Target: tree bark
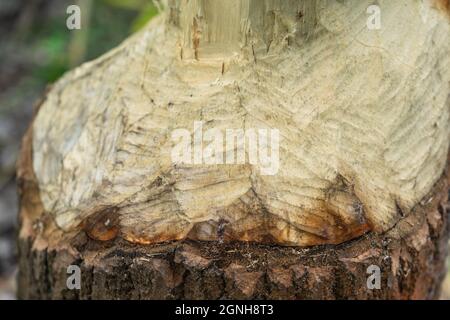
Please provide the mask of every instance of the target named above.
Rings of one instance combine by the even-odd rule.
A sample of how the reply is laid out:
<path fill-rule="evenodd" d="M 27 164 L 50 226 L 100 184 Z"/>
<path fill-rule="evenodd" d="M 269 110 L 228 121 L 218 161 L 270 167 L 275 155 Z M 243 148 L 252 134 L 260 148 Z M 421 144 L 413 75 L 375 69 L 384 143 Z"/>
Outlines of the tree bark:
<path fill-rule="evenodd" d="M 307 248 L 272 246 L 259 244 L 184 241 L 153 245 L 135 245 L 121 239 L 116 239 L 111 242 L 101 242 L 90 239 L 83 231 L 69 240 L 60 240 L 52 246 L 44 239 L 34 234 L 21 234 L 19 241 L 19 298 L 24 299 L 348 299 L 439 299 L 441 284 L 446 272 L 446 260 L 448 245 L 448 171 L 423 201 L 412 212 L 387 233 L 380 235 L 370 233 L 352 241 L 335 246 L 319 246 Z M 81 290 L 68 290 L 66 283 L 68 277 L 67 270 L 68 265 L 78 265 L 81 270 Z M 370 274 L 367 269 L 374 264 L 381 269 L 381 289 L 369 289 L 367 284 Z M 22 206 L 33 205 L 33 185 L 31 181 L 21 180 Z"/>
<path fill-rule="evenodd" d="M 366 10 L 372 1 L 330 1 L 232 0 L 228 1 L 170 0 L 164 14 L 112 52 L 66 75 L 46 94 L 23 141 L 21 156 L 18 166 L 21 229 L 19 237 L 19 294 L 20 298 L 83 299 L 241 299 L 437 299 L 445 270 L 448 236 L 448 182 L 450 62 L 450 26 L 448 20 L 448 2 L 430 0 L 423 3 L 384 2 L 382 6 L 383 28 L 377 31 L 366 28 Z M 265 163 L 206 163 L 204 154 L 184 162 L 173 162 L 174 133 L 201 122 L 208 129 L 279 130 L 281 139 L 279 166 L 274 174 L 265 174 Z M 81 267 L 81 291 L 67 288 L 67 266 Z M 372 266 L 381 270 L 381 285 L 378 290 L 367 286 Z M 239 154 L 235 143 L 229 149 Z"/>

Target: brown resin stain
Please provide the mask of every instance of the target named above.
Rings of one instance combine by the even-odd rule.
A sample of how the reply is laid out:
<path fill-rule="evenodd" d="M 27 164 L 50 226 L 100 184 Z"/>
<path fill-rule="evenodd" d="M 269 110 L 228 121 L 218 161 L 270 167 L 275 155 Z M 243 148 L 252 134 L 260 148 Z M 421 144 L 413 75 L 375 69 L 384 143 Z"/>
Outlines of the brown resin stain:
<path fill-rule="evenodd" d="M 82 228 L 91 239 L 99 241 L 109 241 L 115 239 L 118 235 L 120 230 L 119 223 L 119 219 L 118 208 L 114 207 L 104 209 L 88 217 L 82 224 Z"/>
<path fill-rule="evenodd" d="M 178 241 L 186 239 L 186 236 L 183 234 L 159 234 L 155 236 L 151 237 L 141 235 L 137 235 L 132 233 L 128 233 L 124 232 L 122 236 L 123 239 L 129 242 L 137 244 L 146 245 L 162 243 L 174 241 Z"/>
<path fill-rule="evenodd" d="M 130 242 L 140 244 L 151 244 L 188 239 L 198 241 L 217 241 L 224 243 L 237 241 L 273 245 L 298 246 L 296 240 L 287 238 L 286 233 L 295 232 L 302 242 L 302 246 L 311 246 L 329 244 L 339 244 L 359 237 L 372 230 L 370 223 L 366 219 L 363 205 L 356 195 L 351 184 L 340 175 L 327 192 L 327 200 L 314 209 L 308 209 L 308 225 L 297 225 L 294 221 L 290 221 L 269 212 L 252 189 L 245 194 L 246 201 L 237 200 L 226 208 L 226 216 L 240 215 L 247 218 L 237 221 L 217 220 L 200 221 L 193 223 L 189 223 L 174 230 L 152 234 L 138 230 L 122 227 L 121 232 L 121 237 Z"/>
<path fill-rule="evenodd" d="M 450 0 L 434 0 L 434 3 L 436 7 L 440 10 L 444 12 L 448 15 L 450 16 Z"/>
<path fill-rule="evenodd" d="M 286 240 L 285 231 L 278 226 L 285 224 L 302 235 L 302 246 L 311 246 L 328 244 L 335 245 L 357 238 L 373 230 L 365 218 L 363 209 L 356 205 L 350 205 L 346 202 L 340 207 L 333 204 L 332 200 L 311 212 L 308 225 L 300 229 L 287 221 L 273 214 L 268 213 L 256 197 L 250 193 L 249 197 L 253 198 L 253 202 L 245 206 L 232 205 L 227 209 L 231 212 L 239 212 L 244 216 L 252 218 L 241 221 L 240 225 L 223 220 L 219 221 L 210 220 L 191 224 L 188 231 L 184 229 L 177 232 L 163 233 L 152 235 L 141 233 L 135 230 L 121 229 L 121 236 L 126 240 L 133 243 L 146 245 L 187 239 L 197 241 L 216 241 L 227 243 L 236 241 L 272 245 L 276 244 L 286 246 L 297 246 L 297 244 Z M 359 203 L 357 197 L 344 185 L 341 191 L 349 193 L 345 199 L 352 204 Z M 339 210 L 349 210 L 346 215 L 356 218 L 349 220 L 342 216 Z M 329 192 L 332 193 L 341 187 L 339 183 Z M 204 230 L 209 230 L 205 234 Z"/>
<path fill-rule="evenodd" d="M 192 40 L 194 51 L 196 61 L 197 60 L 199 60 L 198 52 L 200 44 L 201 32 L 200 28 L 199 27 L 198 18 L 196 17 L 194 17 L 193 22 L 193 31 Z"/>

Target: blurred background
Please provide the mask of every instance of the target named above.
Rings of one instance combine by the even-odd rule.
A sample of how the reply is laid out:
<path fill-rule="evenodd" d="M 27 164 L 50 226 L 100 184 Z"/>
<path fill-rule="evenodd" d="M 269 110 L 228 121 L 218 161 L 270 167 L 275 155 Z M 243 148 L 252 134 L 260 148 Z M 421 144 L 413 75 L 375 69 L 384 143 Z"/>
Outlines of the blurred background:
<path fill-rule="evenodd" d="M 48 85 L 54 82 L 65 72 L 86 61 L 94 59 L 121 43 L 125 38 L 145 25 L 148 20 L 158 13 L 157 7 L 152 0 L 0 0 L 0 300 L 15 298 L 16 251 L 15 244 L 17 225 L 18 200 L 16 195 L 15 164 L 22 136 L 30 121 L 34 104 Z M 82 29 L 70 31 L 66 26 L 66 20 L 69 16 L 66 12 L 68 5 L 77 4 L 81 9 Z"/>
<path fill-rule="evenodd" d="M 15 242 L 17 227 L 18 200 L 16 194 L 15 171 L 15 163 L 20 145 L 21 138 L 30 121 L 34 103 L 43 93 L 46 86 L 54 82 L 65 72 L 86 61 L 94 59 L 117 45 L 132 33 L 140 29 L 158 12 L 156 3 L 151 0 L 0 0 L 0 300 L 15 298 L 16 253 Z M 70 31 L 66 28 L 67 7 L 73 4 L 80 5 L 82 17 L 82 29 Z M 450 277 L 447 277 L 442 298 L 450 300 Z"/>

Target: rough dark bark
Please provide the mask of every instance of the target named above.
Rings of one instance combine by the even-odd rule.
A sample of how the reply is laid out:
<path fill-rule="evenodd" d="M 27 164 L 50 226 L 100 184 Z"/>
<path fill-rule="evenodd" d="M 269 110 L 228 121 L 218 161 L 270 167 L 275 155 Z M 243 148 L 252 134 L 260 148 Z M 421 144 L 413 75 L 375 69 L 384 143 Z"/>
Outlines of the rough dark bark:
<path fill-rule="evenodd" d="M 385 234 L 370 233 L 350 242 L 335 246 L 319 246 L 308 248 L 299 248 L 240 243 L 197 242 L 187 241 L 145 246 L 131 244 L 119 238 L 111 241 L 94 241 L 84 232 L 73 234 L 63 234 L 52 226 L 51 220 L 33 220 L 34 213 L 41 210 L 39 194 L 30 164 L 31 148 L 28 134 L 24 140 L 21 160 L 19 164 L 19 187 L 21 199 L 21 233 L 19 237 L 19 298 L 24 299 L 360 299 L 434 299 L 439 297 L 441 282 L 445 273 L 445 263 L 449 230 L 447 206 L 448 196 L 448 171 L 444 174 L 429 195 L 393 228 Z M 67 270 L 68 265 L 79 265 L 82 271 L 81 290 L 70 290 L 66 288 Z M 382 273 L 381 290 L 371 290 L 367 288 L 367 268 L 371 265 L 380 266 Z"/>
<path fill-rule="evenodd" d="M 445 259 L 447 247 L 447 218 L 441 206 L 443 193 L 425 207 L 421 207 L 399 224 L 396 229 L 409 229 L 405 238 L 387 235 L 383 236 L 370 234 L 346 244 L 304 249 L 237 243 L 226 244 L 216 243 L 183 242 L 149 246 L 138 246 L 119 240 L 108 243 L 102 243 L 91 240 L 84 234 L 79 234 L 71 245 L 80 255 L 72 255 L 69 249 L 33 249 L 33 238 L 20 239 L 19 298 L 26 299 L 216 299 L 222 298 L 241 299 L 431 299 L 439 298 L 440 284 L 445 272 Z M 66 269 L 69 264 L 78 264 L 82 271 L 82 289 L 71 291 L 66 288 Z M 371 263 L 380 266 L 382 273 L 382 290 L 369 290 L 366 285 L 367 277 L 366 270 Z"/>

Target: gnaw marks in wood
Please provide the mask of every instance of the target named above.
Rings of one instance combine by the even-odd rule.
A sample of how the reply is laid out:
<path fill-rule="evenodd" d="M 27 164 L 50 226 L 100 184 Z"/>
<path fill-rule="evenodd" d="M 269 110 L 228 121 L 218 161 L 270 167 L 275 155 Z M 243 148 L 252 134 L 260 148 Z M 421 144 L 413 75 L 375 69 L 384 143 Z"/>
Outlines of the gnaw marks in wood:
<path fill-rule="evenodd" d="M 193 44 L 192 15 L 180 16 L 178 26 L 159 17 L 119 47 L 98 60 L 87 64 L 63 77 L 49 93 L 32 127 L 33 165 L 44 209 L 64 232 L 71 232 L 87 219 L 95 219 L 84 228 L 94 238 L 113 239 L 118 233 L 117 228 L 105 229 L 110 214 L 117 215 L 120 235 L 131 242 L 148 243 L 193 238 L 209 240 L 226 239 L 304 246 L 347 241 L 367 231 L 383 232 L 390 229 L 426 195 L 442 174 L 446 164 L 450 133 L 448 99 L 450 76 L 450 28 L 447 17 L 437 13 L 431 1 L 385 1 L 382 6 L 384 31 L 368 30 L 366 9 L 373 1 L 330 1 L 317 12 L 319 24 L 303 11 L 315 28 L 313 37 L 298 36 L 298 1 L 284 1 L 275 21 L 270 22 L 270 47 L 268 51 L 264 24 L 233 25 L 233 38 L 208 36 L 206 30 L 222 30 L 228 21 L 216 21 L 220 7 L 211 6 L 202 20 L 202 38 L 195 54 L 188 54 Z M 218 129 L 279 129 L 283 142 L 280 146 L 280 168 L 275 176 L 262 176 L 252 165 L 180 166 L 170 161 L 171 133 L 178 128 L 191 128 L 196 120 Z M 258 16 L 242 10 L 242 21 L 258 21 L 259 13 L 269 15 L 280 2 L 270 1 L 272 5 L 259 7 Z M 89 217 L 101 208 L 116 208 L 97 223 L 96 216 Z M 226 46 L 227 54 L 217 53 L 229 40 L 236 45 Z M 338 185 L 340 177 L 346 177 L 347 187 Z M 448 8 L 447 0 L 440 5 Z"/>

